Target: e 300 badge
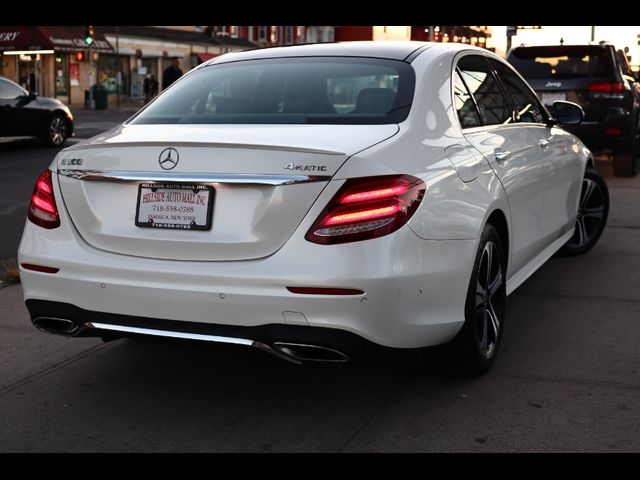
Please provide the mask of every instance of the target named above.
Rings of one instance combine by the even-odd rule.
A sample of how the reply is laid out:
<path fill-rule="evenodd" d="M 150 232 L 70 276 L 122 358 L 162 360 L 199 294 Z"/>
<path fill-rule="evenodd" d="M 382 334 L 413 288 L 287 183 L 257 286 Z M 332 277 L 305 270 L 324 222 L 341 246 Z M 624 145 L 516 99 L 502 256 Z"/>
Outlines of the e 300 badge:
<path fill-rule="evenodd" d="M 83 162 L 83 159 L 75 158 L 63 158 L 60 163 L 61 165 L 78 166 L 82 166 Z"/>

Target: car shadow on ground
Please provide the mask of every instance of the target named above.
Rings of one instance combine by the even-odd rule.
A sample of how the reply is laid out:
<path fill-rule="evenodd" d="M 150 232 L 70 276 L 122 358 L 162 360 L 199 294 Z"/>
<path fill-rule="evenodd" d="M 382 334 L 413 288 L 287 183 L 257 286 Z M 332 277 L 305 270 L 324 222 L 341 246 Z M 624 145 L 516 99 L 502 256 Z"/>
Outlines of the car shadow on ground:
<path fill-rule="evenodd" d="M 297 365 L 283 361 L 266 353 L 246 347 L 221 345 L 166 339 L 129 338 L 115 341 L 100 352 L 101 361 L 88 370 L 82 369 L 81 376 L 93 376 L 101 401 L 116 400 L 125 394 L 139 409 L 151 397 L 154 402 L 169 403 L 188 401 L 185 406 L 201 411 L 211 408 L 222 411 L 233 405 L 242 405 L 251 416 L 261 412 L 268 415 L 270 410 L 281 416 L 284 404 L 296 409 L 324 408 L 337 401 L 353 402 L 355 397 L 361 398 L 364 406 L 378 403 L 391 393 L 418 383 L 434 383 L 439 389 L 469 381 L 452 373 L 441 351 L 427 352 L 422 362 L 416 364 L 411 357 L 388 361 L 362 360 L 343 364 L 311 363 Z"/>

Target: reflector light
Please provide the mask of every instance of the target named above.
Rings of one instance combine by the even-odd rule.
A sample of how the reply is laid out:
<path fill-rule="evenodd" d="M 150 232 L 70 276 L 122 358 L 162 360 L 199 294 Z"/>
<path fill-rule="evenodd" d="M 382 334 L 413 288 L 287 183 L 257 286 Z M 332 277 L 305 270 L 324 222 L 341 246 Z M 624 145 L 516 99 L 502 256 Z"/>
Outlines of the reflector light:
<path fill-rule="evenodd" d="M 21 267 L 28 270 L 38 271 L 39 272 L 55 274 L 59 271 L 59 268 L 50 267 L 32 264 L 27 263 L 23 263 L 22 262 Z"/>
<path fill-rule="evenodd" d="M 621 129 L 617 128 L 609 128 L 605 130 L 605 133 L 608 135 L 620 135 L 621 133 Z"/>
<path fill-rule="evenodd" d="M 327 288 L 305 287 L 286 287 L 289 292 L 298 294 L 323 295 L 360 295 L 364 294 L 364 291 L 356 289 L 336 288 Z"/>

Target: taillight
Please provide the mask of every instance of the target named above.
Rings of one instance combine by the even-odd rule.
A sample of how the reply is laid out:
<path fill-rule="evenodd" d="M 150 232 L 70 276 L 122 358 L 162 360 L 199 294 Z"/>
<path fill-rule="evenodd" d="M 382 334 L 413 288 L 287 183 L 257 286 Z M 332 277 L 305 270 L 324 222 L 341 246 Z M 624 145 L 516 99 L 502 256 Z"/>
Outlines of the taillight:
<path fill-rule="evenodd" d="M 610 93 L 623 93 L 625 90 L 625 83 L 593 83 L 589 85 L 589 91 L 595 92 Z"/>
<path fill-rule="evenodd" d="M 424 195 L 425 185 L 423 181 L 415 177 L 407 175 L 395 175 L 391 176 L 370 177 L 348 180 L 334 196 L 305 236 L 308 241 L 321 244 L 336 244 L 371 239 L 390 234 L 406 224 L 418 207 Z"/>
<path fill-rule="evenodd" d="M 57 228 L 60 224 L 59 216 L 54 196 L 51 174 L 50 170 L 45 170 L 38 178 L 32 194 L 28 215 L 28 219 L 33 223 L 44 228 L 50 229 Z"/>

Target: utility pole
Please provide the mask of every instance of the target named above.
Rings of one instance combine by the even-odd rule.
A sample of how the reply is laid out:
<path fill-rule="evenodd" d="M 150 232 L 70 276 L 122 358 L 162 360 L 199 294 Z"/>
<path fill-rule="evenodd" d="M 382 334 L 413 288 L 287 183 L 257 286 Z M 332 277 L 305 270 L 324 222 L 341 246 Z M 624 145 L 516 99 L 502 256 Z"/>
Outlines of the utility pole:
<path fill-rule="evenodd" d="M 507 43 L 506 48 L 507 52 L 511 49 L 512 43 L 512 37 L 517 34 L 518 27 L 516 26 L 507 26 L 506 34 L 507 38 Z"/>
<path fill-rule="evenodd" d="M 95 110 L 95 100 L 93 96 L 93 83 L 94 79 L 93 64 L 93 50 L 91 44 L 89 47 L 89 106 L 90 110 Z"/>
<path fill-rule="evenodd" d="M 429 26 L 429 41 L 432 42 L 433 42 L 434 36 L 434 26 Z"/>
<path fill-rule="evenodd" d="M 594 42 L 595 40 L 595 26 L 591 26 L 591 42 Z"/>
<path fill-rule="evenodd" d="M 122 73 L 121 66 L 121 62 L 119 52 L 119 28 L 120 27 L 116 26 L 116 56 L 117 60 L 116 83 L 116 97 L 117 107 L 119 110 L 120 104 L 120 89 Z"/>
<path fill-rule="evenodd" d="M 85 44 L 89 46 L 89 83 L 88 106 L 89 110 L 95 110 L 95 100 L 93 96 L 93 82 L 94 78 L 93 65 L 93 54 L 94 32 L 94 26 L 87 26 L 85 32 L 85 36 L 84 40 Z"/>

